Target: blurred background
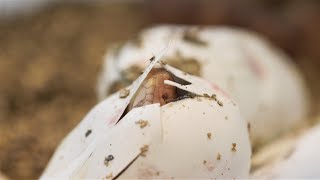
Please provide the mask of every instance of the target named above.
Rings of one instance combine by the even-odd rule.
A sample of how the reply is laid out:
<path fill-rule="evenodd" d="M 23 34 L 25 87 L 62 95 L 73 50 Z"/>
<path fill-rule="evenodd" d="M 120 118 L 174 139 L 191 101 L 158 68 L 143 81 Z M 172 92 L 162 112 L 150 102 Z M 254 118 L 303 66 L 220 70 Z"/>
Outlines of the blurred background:
<path fill-rule="evenodd" d="M 229 25 L 247 28 L 261 33 L 269 38 L 273 43 L 286 51 L 294 60 L 304 75 L 312 94 L 313 110 L 313 116 L 319 112 L 320 93 L 320 85 L 317 81 L 320 77 L 320 1 L 316 0 L 197 0 L 151 0 L 147 1 L 137 0 L 111 0 L 107 1 L 97 0 L 84 1 L 60 0 L 0 0 L 0 172 L 13 179 L 33 179 L 39 177 L 55 148 L 61 140 L 82 118 L 96 103 L 95 86 L 98 74 L 102 67 L 102 60 L 107 48 L 113 43 L 120 43 L 130 38 L 134 38 L 139 31 L 153 24 L 166 23 L 211 25 Z"/>

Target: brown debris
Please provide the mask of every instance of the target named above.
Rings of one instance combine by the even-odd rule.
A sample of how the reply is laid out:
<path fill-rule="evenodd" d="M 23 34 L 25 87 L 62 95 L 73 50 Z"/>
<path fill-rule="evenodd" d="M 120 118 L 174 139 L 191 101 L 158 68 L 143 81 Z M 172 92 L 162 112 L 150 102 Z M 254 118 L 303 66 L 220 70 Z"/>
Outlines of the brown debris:
<path fill-rule="evenodd" d="M 232 143 L 232 148 L 230 149 L 234 152 L 236 152 L 236 148 L 237 144 L 236 143 Z"/>
<path fill-rule="evenodd" d="M 202 46 L 207 46 L 208 44 L 207 42 L 201 39 L 200 38 L 198 32 L 199 34 L 199 29 L 189 29 L 191 30 L 186 30 L 183 36 L 183 39 L 187 42 L 197 45 Z"/>
<path fill-rule="evenodd" d="M 223 102 L 218 100 L 217 99 L 217 103 L 219 106 L 223 106 Z"/>
<path fill-rule="evenodd" d="M 145 127 L 149 124 L 148 121 L 144 120 L 141 120 L 137 121 L 134 123 L 140 125 L 140 127 L 141 129 Z"/>
<path fill-rule="evenodd" d="M 105 167 L 106 166 L 108 166 L 110 161 L 111 161 L 115 158 L 114 157 L 113 155 L 108 155 L 104 160 Z"/>
<path fill-rule="evenodd" d="M 247 128 L 250 133 L 251 128 L 251 124 L 249 123 L 248 122 L 247 127 Z"/>
<path fill-rule="evenodd" d="M 140 154 L 142 157 L 146 157 L 146 152 L 148 151 L 149 147 L 148 145 L 144 145 L 144 146 L 140 148 Z"/>
<path fill-rule="evenodd" d="M 206 165 L 207 163 L 206 159 L 205 161 L 204 159 L 203 164 Z"/>
<path fill-rule="evenodd" d="M 92 132 L 92 130 L 90 129 L 88 129 L 85 134 L 85 137 L 88 137 Z"/>
<path fill-rule="evenodd" d="M 165 59 L 167 60 L 162 61 L 162 63 L 166 63 L 188 74 L 199 76 L 201 76 L 202 67 L 199 61 L 199 60 L 192 58 L 187 57 L 183 57 L 180 55 L 176 55 L 176 57 L 172 57 Z"/>
<path fill-rule="evenodd" d="M 204 95 L 203 93 L 203 97 L 205 97 L 216 101 L 217 99 L 216 98 L 216 94 L 212 94 L 211 96 L 205 93 Z"/>
<path fill-rule="evenodd" d="M 153 56 L 149 59 L 150 61 L 151 62 L 155 60 L 155 56 Z"/>
<path fill-rule="evenodd" d="M 207 132 L 207 137 L 210 141 L 212 137 L 212 134 L 209 132 L 208 134 Z"/>
<path fill-rule="evenodd" d="M 112 179 L 113 178 L 113 174 L 111 173 L 104 178 L 108 179 Z"/>
<path fill-rule="evenodd" d="M 221 154 L 219 152 L 216 157 L 217 160 L 221 160 Z"/>
<path fill-rule="evenodd" d="M 121 98 L 126 98 L 130 93 L 130 91 L 126 89 L 122 89 L 121 91 L 120 89 L 119 96 Z"/>
<path fill-rule="evenodd" d="M 212 94 L 211 97 L 213 100 L 218 100 L 216 98 L 216 94 Z"/>

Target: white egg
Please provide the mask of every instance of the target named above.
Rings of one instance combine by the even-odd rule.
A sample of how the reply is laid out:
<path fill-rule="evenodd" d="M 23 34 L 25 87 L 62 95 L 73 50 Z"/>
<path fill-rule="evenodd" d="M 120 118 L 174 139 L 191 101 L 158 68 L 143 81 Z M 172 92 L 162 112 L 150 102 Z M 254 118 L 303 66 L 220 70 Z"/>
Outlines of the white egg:
<path fill-rule="evenodd" d="M 166 46 L 170 43 L 172 44 L 162 59 L 168 63 L 190 72 L 198 75 L 214 83 L 229 93 L 234 100 L 238 102 L 242 115 L 251 125 L 251 132 L 250 136 L 254 146 L 261 144 L 298 125 L 306 116 L 308 109 L 308 97 L 302 77 L 291 61 L 285 54 L 258 35 L 254 33 L 242 30 L 224 27 L 162 26 L 157 26 L 141 32 L 138 41 L 130 41 L 119 48 L 108 51 L 105 57 L 104 69 L 99 79 L 98 88 L 98 95 L 100 100 L 104 99 L 113 87 L 115 83 L 128 81 L 128 79 L 124 79 L 126 73 L 133 76 L 135 72 L 146 67 L 148 63 L 147 59 L 152 57 L 154 51 Z"/>
<path fill-rule="evenodd" d="M 193 98 L 187 98 L 169 103 L 163 106 L 155 104 L 134 108 L 119 120 L 124 111 L 143 80 L 161 56 L 157 55 L 145 71 L 128 89 L 125 97 L 118 92 L 98 104 L 63 141 L 57 150 L 41 178 L 46 179 L 50 178 L 75 179 L 96 179 L 103 178 L 112 179 L 116 177 L 123 178 L 201 178 L 247 178 L 249 173 L 251 150 L 247 126 L 247 122 L 243 120 L 237 106 L 226 94 L 211 83 L 197 77 L 189 75 L 170 66 L 163 64 L 164 68 L 178 78 L 191 83 L 187 85 L 179 84 L 179 82 L 165 81 L 165 83 L 198 95 Z"/>
<path fill-rule="evenodd" d="M 252 173 L 252 177 L 261 179 L 261 178 L 284 179 L 293 178 L 297 179 L 320 178 L 319 164 L 320 158 L 320 145 L 319 141 L 320 137 L 320 125 L 317 126 L 307 131 L 301 136 L 295 139 L 291 138 L 290 141 L 282 141 L 282 144 L 286 144 L 287 146 L 286 150 L 281 152 L 282 153 L 277 153 L 277 158 L 273 158 L 277 160 L 275 160 L 262 166 L 256 170 Z M 271 148 L 280 149 L 274 146 Z"/>

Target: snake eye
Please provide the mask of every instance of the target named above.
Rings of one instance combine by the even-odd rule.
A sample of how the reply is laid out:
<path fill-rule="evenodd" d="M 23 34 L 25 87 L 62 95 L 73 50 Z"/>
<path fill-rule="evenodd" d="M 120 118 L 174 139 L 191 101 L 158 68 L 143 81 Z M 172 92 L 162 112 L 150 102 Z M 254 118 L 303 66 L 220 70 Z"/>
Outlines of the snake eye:
<path fill-rule="evenodd" d="M 162 97 L 162 99 L 166 102 L 168 98 L 168 94 L 163 94 Z"/>

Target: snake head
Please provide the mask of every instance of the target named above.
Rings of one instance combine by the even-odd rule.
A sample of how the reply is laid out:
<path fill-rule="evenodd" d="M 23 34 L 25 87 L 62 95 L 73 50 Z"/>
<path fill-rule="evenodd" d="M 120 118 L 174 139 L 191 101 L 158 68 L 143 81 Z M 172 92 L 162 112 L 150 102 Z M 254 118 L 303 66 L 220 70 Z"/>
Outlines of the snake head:
<path fill-rule="evenodd" d="M 135 107 L 139 107 L 150 104 L 159 103 L 160 103 L 161 106 L 173 101 L 177 96 L 177 89 L 176 87 L 165 84 L 164 85 L 165 80 L 168 80 L 173 81 L 173 76 L 169 72 L 162 68 L 155 68 L 150 71 L 150 72 L 147 77 L 143 82 L 134 97 L 129 105 L 129 110 Z"/>

